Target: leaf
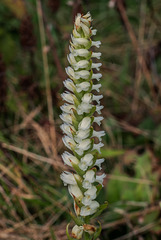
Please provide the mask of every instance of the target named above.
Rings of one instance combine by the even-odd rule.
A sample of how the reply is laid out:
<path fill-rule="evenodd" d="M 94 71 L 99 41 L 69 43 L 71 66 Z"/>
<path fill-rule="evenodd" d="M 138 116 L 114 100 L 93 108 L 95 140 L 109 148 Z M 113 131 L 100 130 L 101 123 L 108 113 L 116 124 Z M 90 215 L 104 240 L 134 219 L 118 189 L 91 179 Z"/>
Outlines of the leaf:
<path fill-rule="evenodd" d="M 109 149 L 103 149 L 102 148 L 100 157 L 106 157 L 104 158 L 110 157 L 108 158 L 113 157 L 117 157 L 122 155 L 126 152 L 123 150 Z"/>

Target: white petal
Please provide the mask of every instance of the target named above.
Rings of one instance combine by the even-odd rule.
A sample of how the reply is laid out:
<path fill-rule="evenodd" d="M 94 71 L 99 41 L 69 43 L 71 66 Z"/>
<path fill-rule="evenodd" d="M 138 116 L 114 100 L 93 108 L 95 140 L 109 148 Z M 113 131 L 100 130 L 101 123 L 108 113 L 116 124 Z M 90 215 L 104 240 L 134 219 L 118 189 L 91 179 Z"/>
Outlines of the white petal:
<path fill-rule="evenodd" d="M 79 185 L 69 185 L 68 188 L 68 190 L 71 196 L 73 197 L 74 196 L 79 200 L 81 200 L 83 197 L 83 195 L 79 187 L 77 186 Z"/>
<path fill-rule="evenodd" d="M 94 68 L 96 68 L 99 72 L 100 68 L 98 67 L 102 66 L 102 63 L 92 63 L 91 67 Z"/>
<path fill-rule="evenodd" d="M 77 146 L 77 150 L 78 149 L 85 151 L 88 150 L 91 146 L 91 139 L 84 139 L 86 140 L 82 140 Z"/>
<path fill-rule="evenodd" d="M 81 37 L 81 36 L 77 31 L 75 25 L 73 31 L 73 36 L 76 37 Z"/>
<path fill-rule="evenodd" d="M 104 98 L 103 97 L 103 95 L 93 95 L 93 101 L 95 101 L 99 104 L 100 103 L 100 99 Z"/>
<path fill-rule="evenodd" d="M 91 200 L 89 196 L 87 196 L 82 199 L 82 203 L 86 206 L 90 205 L 92 200 Z"/>
<path fill-rule="evenodd" d="M 74 104 L 74 100 L 75 102 L 77 100 L 75 95 L 67 91 L 61 94 L 61 95 L 64 101 L 66 101 L 66 102 Z"/>
<path fill-rule="evenodd" d="M 96 198 L 96 196 L 97 188 L 94 186 L 91 187 L 91 188 L 87 190 L 84 194 L 86 196 L 90 196 L 90 197 L 92 200 Z"/>
<path fill-rule="evenodd" d="M 68 152 L 66 151 L 62 154 L 62 158 L 65 164 L 72 167 L 72 164 L 70 163 L 79 164 L 79 160 L 74 156 Z"/>
<path fill-rule="evenodd" d="M 100 59 L 101 53 L 99 52 L 92 52 L 91 58 L 92 57 L 97 57 L 95 58 Z"/>
<path fill-rule="evenodd" d="M 77 183 L 76 181 L 75 178 L 77 179 L 80 179 L 80 176 L 75 174 L 69 173 L 71 172 L 64 171 L 60 176 L 60 177 L 64 183 L 65 187 L 67 184 L 76 185 Z"/>
<path fill-rule="evenodd" d="M 104 146 L 105 145 L 101 142 L 97 144 L 94 144 L 93 146 L 93 150 L 97 150 L 100 154 L 101 153 L 100 150 L 100 148 Z"/>
<path fill-rule="evenodd" d="M 73 136 L 72 133 L 74 133 L 76 131 L 73 126 L 65 123 L 60 126 L 60 127 L 64 133 L 71 137 Z"/>
<path fill-rule="evenodd" d="M 106 176 L 107 175 L 103 173 L 102 175 L 96 176 L 96 181 L 99 182 L 103 187 L 103 181 Z"/>
<path fill-rule="evenodd" d="M 92 98 L 94 100 L 95 100 L 95 96 L 94 99 L 93 98 L 94 95 L 91 93 L 87 93 L 85 94 L 84 95 L 81 100 L 82 100 L 82 102 L 89 104 L 92 102 Z"/>
<path fill-rule="evenodd" d="M 81 22 L 85 24 L 89 27 L 91 26 L 89 25 L 91 25 L 89 20 L 83 17 L 81 18 Z"/>
<path fill-rule="evenodd" d="M 71 79 L 75 79 L 75 72 L 74 71 L 71 67 L 67 66 L 69 67 L 65 68 L 65 70 L 67 74 Z"/>
<path fill-rule="evenodd" d="M 89 82 L 83 82 L 79 84 L 76 84 L 76 90 L 78 93 L 82 91 L 88 91 L 88 90 L 90 87 L 91 86 Z"/>
<path fill-rule="evenodd" d="M 93 209 L 96 209 L 100 206 L 98 202 L 96 201 L 92 201 L 90 206 L 92 210 Z"/>
<path fill-rule="evenodd" d="M 91 32 L 90 28 L 85 24 L 83 23 L 79 24 L 81 25 L 83 32 L 85 36 L 86 37 L 90 37 L 91 33 Z"/>
<path fill-rule="evenodd" d="M 68 136 L 64 136 L 62 139 L 66 147 L 68 147 L 70 149 L 74 148 L 76 145 L 75 141 L 71 138 Z"/>
<path fill-rule="evenodd" d="M 91 186 L 91 188 L 90 188 L 84 193 L 85 197 L 82 199 L 82 203 L 87 206 L 88 204 L 89 206 L 92 202 L 92 199 L 93 201 L 96 197 L 97 188 L 95 186 Z"/>
<path fill-rule="evenodd" d="M 73 109 L 76 109 L 75 106 L 76 105 L 70 104 L 65 103 L 65 104 L 60 107 L 60 108 L 63 112 L 68 113 L 68 114 L 73 113 Z"/>
<path fill-rule="evenodd" d="M 74 53 L 69 53 L 71 54 L 67 55 L 68 62 L 72 65 L 77 63 L 73 54 Z"/>
<path fill-rule="evenodd" d="M 77 110 L 78 115 L 82 115 L 84 113 L 89 113 L 93 106 L 92 104 L 84 103 L 86 102 L 82 102 L 80 103 L 82 104 L 78 105 Z"/>
<path fill-rule="evenodd" d="M 82 158 L 81 159 L 81 160 L 79 164 L 79 168 L 84 171 L 86 171 L 88 167 L 92 165 L 93 163 L 93 155 L 91 154 L 87 154 Z"/>
<path fill-rule="evenodd" d="M 93 74 L 95 73 L 92 74 L 92 79 L 97 79 L 95 80 L 100 81 L 100 79 L 102 76 L 102 74 L 100 73 Z"/>
<path fill-rule="evenodd" d="M 88 189 L 92 187 L 92 185 L 90 181 L 86 180 L 85 179 L 82 183 L 83 188 Z"/>
<path fill-rule="evenodd" d="M 88 137 L 90 133 L 90 129 L 86 129 L 88 130 L 81 130 L 77 131 L 77 132 L 74 137 L 74 140 L 78 143 L 82 140 L 88 138 Z"/>
<path fill-rule="evenodd" d="M 87 154 L 82 158 L 81 157 L 81 162 L 85 162 L 88 166 L 91 166 L 93 163 L 93 158 L 94 158 L 92 154 L 89 153 Z"/>
<path fill-rule="evenodd" d="M 92 41 L 92 46 L 96 46 L 98 49 L 100 47 L 101 43 L 100 41 Z"/>
<path fill-rule="evenodd" d="M 80 156 L 84 154 L 84 151 L 88 150 L 91 146 L 91 139 L 84 139 L 86 140 L 82 140 L 80 143 L 79 142 L 75 148 L 75 152 L 79 155 L 80 155 Z"/>
<path fill-rule="evenodd" d="M 85 130 L 90 128 L 91 124 L 91 118 L 90 117 L 87 117 L 83 118 L 83 120 L 79 123 L 78 128 L 78 129 Z"/>
<path fill-rule="evenodd" d="M 96 165 L 99 169 L 100 171 L 102 169 L 101 165 L 104 161 L 103 157 L 102 159 L 97 159 L 95 163 L 95 167 Z"/>
<path fill-rule="evenodd" d="M 89 19 L 87 20 L 91 22 L 92 21 L 90 12 L 88 12 L 88 13 L 82 16 L 82 18 L 84 18 Z"/>
<path fill-rule="evenodd" d="M 72 80 L 68 78 L 68 79 L 63 82 L 64 86 L 69 90 L 73 92 L 76 88 L 75 85 Z"/>
<path fill-rule="evenodd" d="M 83 234 L 83 226 L 81 226 L 75 225 L 72 229 L 72 237 L 74 237 L 76 239 L 81 239 Z"/>
<path fill-rule="evenodd" d="M 80 162 L 78 166 L 79 166 L 79 167 L 82 171 L 86 171 L 88 167 L 85 162 Z"/>
<path fill-rule="evenodd" d="M 66 123 L 72 124 L 72 120 L 73 120 L 72 116 L 74 116 L 72 114 L 62 113 L 60 116 L 60 117 L 62 120 L 63 121 Z"/>
<path fill-rule="evenodd" d="M 86 216 L 94 214 L 97 210 L 98 206 L 99 208 L 99 203 L 95 201 L 92 201 L 90 204 L 90 206 L 84 206 L 81 208 L 80 215 L 82 216 Z"/>
<path fill-rule="evenodd" d="M 105 134 L 105 131 L 97 131 L 93 130 L 93 137 L 97 137 L 100 141 L 102 140 L 102 136 L 106 135 Z"/>
<path fill-rule="evenodd" d="M 94 85 L 93 83 L 92 90 L 97 90 L 95 91 L 99 92 L 99 88 L 103 85 L 99 84 Z"/>
<path fill-rule="evenodd" d="M 91 170 L 88 170 L 85 174 L 84 176 L 83 174 L 84 180 L 91 182 L 90 183 L 96 182 L 95 181 L 95 171 Z"/>
<path fill-rule="evenodd" d="M 92 29 L 92 35 L 96 35 L 97 31 L 96 29 Z"/>
<path fill-rule="evenodd" d="M 94 117 L 94 122 L 95 122 L 100 126 L 101 125 L 101 121 L 104 119 L 101 115 L 100 117 Z"/>
<path fill-rule="evenodd" d="M 89 66 L 89 61 L 85 60 L 79 60 L 81 61 L 74 63 L 76 64 L 73 64 L 74 69 L 77 70 L 81 68 L 83 69 L 84 68 L 88 68 Z"/>
<path fill-rule="evenodd" d="M 83 79 L 87 79 L 85 80 L 89 79 L 90 73 L 89 71 L 85 70 L 80 70 L 82 71 L 75 72 L 75 78 L 77 79 L 82 78 Z"/>
<path fill-rule="evenodd" d="M 72 49 L 72 47 L 70 47 L 70 51 L 73 52 L 74 56 L 86 57 L 84 58 L 86 58 L 91 56 L 91 52 L 86 49 Z"/>
<path fill-rule="evenodd" d="M 78 27 L 80 27 L 81 15 L 79 12 L 75 18 L 75 25 Z"/>
<path fill-rule="evenodd" d="M 76 38 L 73 36 L 71 36 L 72 41 L 75 46 L 77 46 L 81 45 L 85 47 L 90 46 L 90 41 L 88 39 L 82 38 Z"/>
<path fill-rule="evenodd" d="M 96 105 L 96 112 L 99 114 L 101 114 L 101 110 L 105 107 L 103 105 L 99 106 L 101 105 Z"/>

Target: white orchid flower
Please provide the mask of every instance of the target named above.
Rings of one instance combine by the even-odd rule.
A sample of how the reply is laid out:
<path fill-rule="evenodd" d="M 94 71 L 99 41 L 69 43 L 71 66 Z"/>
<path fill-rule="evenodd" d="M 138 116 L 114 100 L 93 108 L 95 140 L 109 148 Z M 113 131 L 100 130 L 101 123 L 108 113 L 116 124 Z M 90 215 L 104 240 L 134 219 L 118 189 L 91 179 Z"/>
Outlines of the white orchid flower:
<path fill-rule="evenodd" d="M 94 130 L 96 122 L 99 127 L 103 119 L 101 112 L 104 106 L 100 104 L 100 100 L 103 98 L 103 94 L 97 95 L 101 87 L 101 83 L 96 84 L 96 81 L 100 81 L 102 74 L 98 72 L 103 63 L 93 62 L 93 58 L 101 59 L 101 52 L 93 52 L 91 48 L 92 47 L 100 48 L 101 42 L 99 41 L 93 41 L 92 35 L 96 35 L 97 30 L 92 28 L 91 23 L 92 19 L 89 11 L 86 15 L 78 14 L 75 19 L 74 28 L 72 32 L 69 50 L 70 52 L 67 57 L 70 66 L 66 67 L 66 72 L 69 78 L 64 81 L 64 87 L 68 90 L 60 95 L 65 102 L 61 107 L 62 113 L 60 117 L 64 123 L 60 126 L 63 133 L 65 134 L 62 139 L 64 144 L 69 150 L 63 153 L 62 157 L 64 164 L 72 168 L 72 172 L 63 172 L 60 177 L 64 184 L 68 186 L 68 190 L 73 199 L 76 217 L 73 218 L 76 224 L 72 229 L 72 239 L 77 239 L 81 239 L 88 235 L 90 239 L 94 239 L 93 237 L 96 231 L 96 227 L 87 223 L 86 220 L 90 221 L 91 215 L 100 212 L 102 208 L 96 199 L 100 189 L 106 175 L 104 173 L 101 175 L 97 174 L 97 171 L 102 169 L 101 165 L 105 160 L 102 158 L 98 158 L 98 154 L 101 153 L 101 147 L 103 147 L 102 138 L 105 134 L 105 131 Z M 67 233 L 68 239 L 71 239 L 69 236 L 67 227 Z M 90 216 L 87 219 L 86 216 Z"/>

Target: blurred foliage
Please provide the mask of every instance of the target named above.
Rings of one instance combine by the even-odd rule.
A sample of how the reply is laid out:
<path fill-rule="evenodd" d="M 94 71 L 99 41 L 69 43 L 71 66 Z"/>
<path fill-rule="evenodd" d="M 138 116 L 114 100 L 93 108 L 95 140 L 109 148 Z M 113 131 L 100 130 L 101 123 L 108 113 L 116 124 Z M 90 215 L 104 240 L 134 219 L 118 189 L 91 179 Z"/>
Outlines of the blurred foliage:
<path fill-rule="evenodd" d="M 101 71 L 103 75 L 102 82 L 102 93 L 104 97 L 102 103 L 104 107 L 103 114 L 105 119 L 102 127 L 107 133 L 104 139 L 105 146 L 100 156 L 106 159 L 102 170 L 108 174 L 103 188 L 99 196 L 99 202 L 108 201 L 108 207 L 98 220 L 102 222 L 102 229 L 101 240 L 109 240 L 137 239 L 153 240 L 160 239 L 161 233 L 160 209 L 161 187 L 160 183 L 161 175 L 161 33 L 161 0 L 111 0 L 89 1 L 41 0 L 46 38 L 46 46 L 42 49 L 40 38 L 40 32 L 37 15 L 38 13 L 36 0 L 0 0 L 0 9 L 0 126 L 1 130 L 0 135 L 0 218 L 0 239 L 31 240 L 66 239 L 65 228 L 70 219 L 67 208 L 72 209 L 72 200 L 58 177 L 65 168 L 59 155 L 65 150 L 61 140 L 62 134 L 59 128 L 61 122 L 59 118 L 60 111 L 59 107 L 63 104 L 60 94 L 63 90 L 62 82 L 66 77 L 64 69 L 68 64 L 66 58 L 70 36 L 73 26 L 73 20 L 77 12 L 85 12 L 90 11 L 94 20 L 93 25 L 98 31 L 95 40 L 101 40 L 102 44 L 101 48 L 103 65 Z M 50 88 L 54 113 L 54 124 L 56 131 L 53 130 L 51 122 L 48 118 L 47 97 L 42 50 L 48 54 L 48 62 L 50 82 Z M 56 142 L 52 142 L 51 135 L 54 131 Z"/>

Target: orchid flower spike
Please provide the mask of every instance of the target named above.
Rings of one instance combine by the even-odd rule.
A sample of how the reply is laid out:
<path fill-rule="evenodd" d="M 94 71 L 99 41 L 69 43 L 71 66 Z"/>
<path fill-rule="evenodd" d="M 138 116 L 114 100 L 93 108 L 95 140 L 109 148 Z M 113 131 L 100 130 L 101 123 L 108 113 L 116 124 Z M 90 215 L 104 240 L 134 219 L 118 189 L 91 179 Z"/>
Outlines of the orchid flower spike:
<path fill-rule="evenodd" d="M 101 166 L 105 159 L 99 159 L 98 155 L 103 144 L 101 141 L 106 132 L 102 131 L 94 131 L 93 126 L 94 121 L 100 126 L 103 119 L 101 115 L 101 111 L 103 107 L 101 104 L 102 95 L 98 95 L 101 85 L 96 82 L 101 80 L 102 74 L 98 72 L 102 64 L 101 63 L 93 62 L 93 59 L 100 59 L 101 53 L 99 52 L 92 52 L 90 48 L 93 46 L 99 48 L 102 42 L 98 41 L 94 41 L 91 39 L 92 35 L 96 35 L 96 30 L 91 27 L 92 18 L 89 12 L 86 15 L 78 14 L 75 19 L 74 27 L 69 48 L 70 52 L 67 58 L 70 65 L 66 68 L 66 72 L 69 78 L 63 82 L 66 90 L 62 95 L 62 97 L 65 102 L 63 106 L 61 106 L 62 113 L 60 117 L 63 121 L 61 128 L 64 134 L 63 141 L 69 152 L 65 151 L 62 155 L 62 158 L 65 164 L 72 168 L 72 172 L 63 172 L 60 176 L 65 186 L 68 186 L 69 193 L 73 198 L 76 217 L 72 217 L 76 224 L 72 230 L 72 236 L 75 239 L 82 239 L 85 235 L 86 239 L 91 239 L 90 235 L 97 236 L 101 229 L 90 224 L 90 219 L 94 217 L 95 214 L 99 215 L 103 211 L 107 204 L 100 205 L 96 199 L 99 192 L 103 185 L 103 181 L 105 174 L 97 174 L 97 170 L 102 169 Z M 68 239 L 72 239 L 68 232 L 68 226 L 67 228 L 67 233 Z M 97 137 L 97 143 L 94 142 Z"/>

